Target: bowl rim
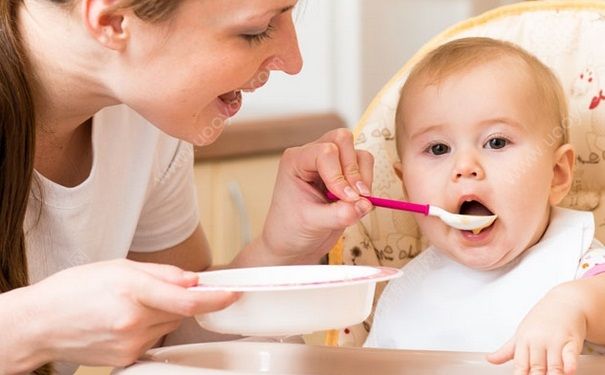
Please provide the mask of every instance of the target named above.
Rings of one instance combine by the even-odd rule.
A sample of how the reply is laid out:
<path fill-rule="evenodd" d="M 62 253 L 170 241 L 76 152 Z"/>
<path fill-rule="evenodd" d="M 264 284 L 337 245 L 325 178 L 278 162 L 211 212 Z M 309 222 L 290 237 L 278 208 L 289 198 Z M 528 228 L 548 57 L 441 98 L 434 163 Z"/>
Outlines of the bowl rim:
<path fill-rule="evenodd" d="M 389 267 L 346 265 L 290 265 L 288 266 L 254 267 L 245 268 L 247 270 L 254 269 L 261 273 L 264 269 L 271 268 L 313 267 L 332 268 L 336 267 L 343 268 L 365 268 L 372 272 L 363 276 L 335 280 L 291 283 L 267 284 L 245 284 L 237 285 L 205 284 L 202 282 L 194 286 L 187 289 L 194 291 L 240 291 L 244 292 L 277 291 L 313 289 L 331 288 L 338 287 L 385 281 L 400 277 L 403 273 L 400 269 Z M 211 273 L 226 273 L 236 271 L 242 269 L 225 269 L 205 272 L 198 273 L 201 275 Z"/>

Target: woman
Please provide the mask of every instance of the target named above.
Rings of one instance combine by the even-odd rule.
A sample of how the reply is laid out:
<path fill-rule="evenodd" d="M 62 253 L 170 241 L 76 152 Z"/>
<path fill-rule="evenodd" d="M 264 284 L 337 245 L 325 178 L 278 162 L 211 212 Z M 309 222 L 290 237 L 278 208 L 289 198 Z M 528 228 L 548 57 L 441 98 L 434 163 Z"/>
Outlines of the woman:
<path fill-rule="evenodd" d="M 61 363 L 120 366 L 128 364 L 178 326 L 183 318 L 226 307 L 238 297 L 230 293 L 194 293 L 186 290 L 198 281 L 195 272 L 210 268 L 208 247 L 195 210 L 190 146 L 182 140 L 200 145 L 211 143 L 218 137 L 227 118 L 234 115 L 241 106 L 241 91 L 262 87 L 272 69 L 296 75 L 302 65 L 291 15 L 296 0 L 3 0 L 0 5 L 0 253 L 2 272 L 0 280 L 0 373 L 49 372 L 52 364 L 65 373 L 74 369 Z M 231 267 L 309 263 L 315 262 L 331 248 L 346 226 L 356 222 L 371 209 L 370 203 L 357 194 L 369 192 L 373 160 L 369 154 L 354 151 L 350 133 L 338 131 L 326 134 L 316 142 L 286 151 L 280 165 L 273 199 L 263 234 L 235 258 Z M 92 116 L 104 107 L 125 103 L 157 127 L 136 125 L 105 111 L 102 123 Z M 321 192 L 327 187 L 344 201 L 328 205 Z"/>

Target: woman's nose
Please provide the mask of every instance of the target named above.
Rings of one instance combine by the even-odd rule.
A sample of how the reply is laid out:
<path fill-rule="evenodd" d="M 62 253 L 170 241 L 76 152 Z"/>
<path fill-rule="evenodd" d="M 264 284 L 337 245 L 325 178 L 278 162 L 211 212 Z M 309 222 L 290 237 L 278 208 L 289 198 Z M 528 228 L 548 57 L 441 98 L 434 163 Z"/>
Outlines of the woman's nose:
<path fill-rule="evenodd" d="M 293 22 L 288 22 L 282 35 L 283 35 L 281 42 L 276 44 L 276 49 L 275 54 L 266 67 L 270 70 L 279 70 L 291 75 L 298 74 L 302 69 L 303 61 L 299 47 L 298 40 L 294 24 Z"/>
<path fill-rule="evenodd" d="M 467 178 L 471 179 L 475 179 L 479 180 L 484 178 L 485 174 L 483 169 L 476 157 L 472 155 L 464 155 L 457 158 L 452 174 L 452 180 L 456 181 Z"/>
<path fill-rule="evenodd" d="M 293 44 L 288 52 L 288 55 L 284 57 L 284 64 L 282 70 L 286 73 L 292 75 L 296 75 L 302 70 L 303 62 L 302 58 L 297 39 Z"/>

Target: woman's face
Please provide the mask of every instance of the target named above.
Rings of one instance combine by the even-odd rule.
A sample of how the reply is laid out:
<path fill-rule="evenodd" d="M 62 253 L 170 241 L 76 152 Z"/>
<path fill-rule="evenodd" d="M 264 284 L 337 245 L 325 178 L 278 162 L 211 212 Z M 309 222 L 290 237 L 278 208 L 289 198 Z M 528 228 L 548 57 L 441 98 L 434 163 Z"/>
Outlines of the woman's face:
<path fill-rule="evenodd" d="M 242 103 L 241 92 L 258 88 L 265 84 L 272 70 L 280 70 L 290 74 L 297 74 L 303 66 L 292 18 L 292 8 L 297 4 L 297 0 L 183 0 L 175 12 L 168 20 L 157 23 L 148 22 L 132 17 L 125 18 L 124 25 L 129 41 L 109 79 L 117 99 L 128 105 L 166 133 L 199 145 L 211 144 L 222 131 L 226 120 L 237 113 Z"/>

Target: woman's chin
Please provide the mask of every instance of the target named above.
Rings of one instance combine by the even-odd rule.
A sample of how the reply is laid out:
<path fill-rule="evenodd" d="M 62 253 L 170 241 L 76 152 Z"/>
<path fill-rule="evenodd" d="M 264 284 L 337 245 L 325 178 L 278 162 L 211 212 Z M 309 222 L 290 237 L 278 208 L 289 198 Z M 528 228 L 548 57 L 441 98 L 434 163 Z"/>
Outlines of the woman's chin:
<path fill-rule="evenodd" d="M 195 124 L 193 131 L 188 134 L 184 139 L 193 144 L 197 146 L 205 146 L 214 143 L 221 134 L 229 122 L 228 118 L 217 117 L 207 121 L 207 123 L 203 124 L 199 123 Z"/>

